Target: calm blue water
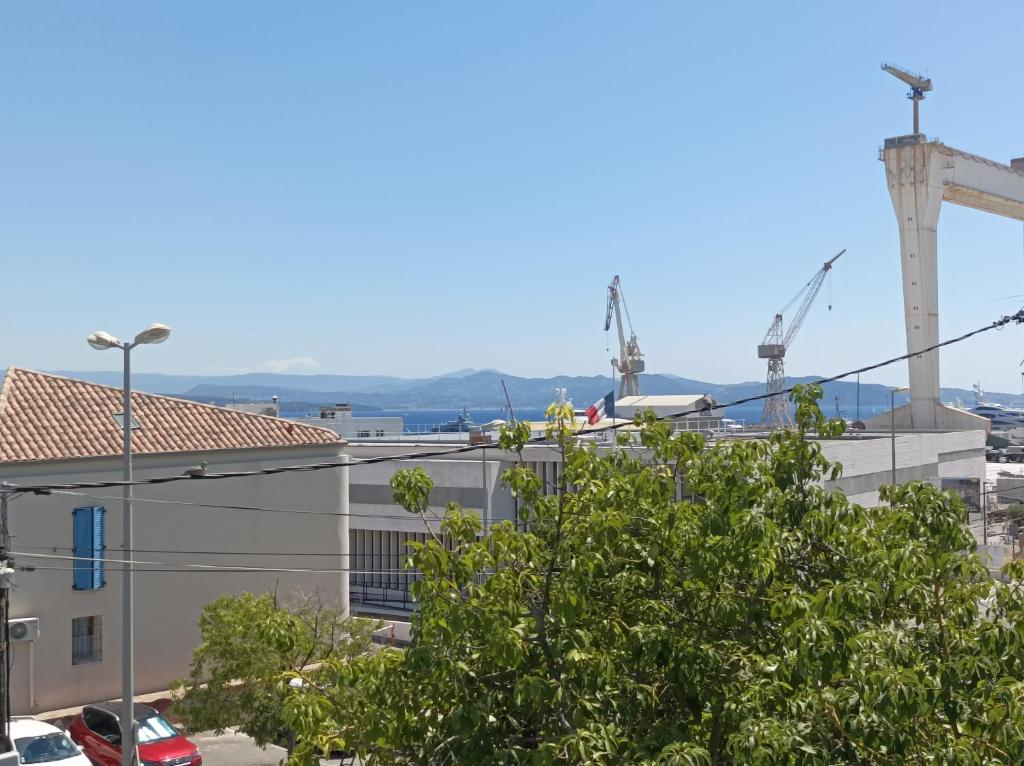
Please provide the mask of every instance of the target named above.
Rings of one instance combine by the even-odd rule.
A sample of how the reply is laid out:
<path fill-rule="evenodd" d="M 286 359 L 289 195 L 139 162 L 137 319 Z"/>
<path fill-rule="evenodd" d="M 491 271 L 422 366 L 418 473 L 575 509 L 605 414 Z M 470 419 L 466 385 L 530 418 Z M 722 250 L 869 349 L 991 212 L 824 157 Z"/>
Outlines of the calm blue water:
<path fill-rule="evenodd" d="M 461 409 L 388 410 L 355 412 L 353 416 L 376 416 L 403 417 L 406 430 L 415 433 L 421 433 L 433 427 L 456 419 L 462 413 Z M 727 416 L 741 422 L 752 423 L 760 422 L 763 405 L 762 401 L 726 408 Z M 467 411 L 475 424 L 483 424 L 495 419 L 508 419 L 505 410 L 497 408 L 471 408 Z M 516 408 L 516 418 L 537 422 L 544 419 L 544 408 Z M 887 409 L 883 407 L 861 406 L 859 418 L 864 419 Z M 855 419 L 857 415 L 855 406 L 840 405 L 840 416 L 849 419 Z M 300 417 L 311 414 L 305 412 L 283 412 L 281 417 Z M 829 407 L 822 401 L 824 413 L 830 417 L 835 415 L 834 403 Z"/>

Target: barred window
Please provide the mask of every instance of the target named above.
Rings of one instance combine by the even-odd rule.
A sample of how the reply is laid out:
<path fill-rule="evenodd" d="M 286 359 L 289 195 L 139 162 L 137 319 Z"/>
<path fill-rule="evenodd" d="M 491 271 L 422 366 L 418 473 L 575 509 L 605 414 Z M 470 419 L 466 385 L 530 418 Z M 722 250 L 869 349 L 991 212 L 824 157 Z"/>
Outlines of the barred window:
<path fill-rule="evenodd" d="M 72 618 L 72 665 L 91 663 L 102 661 L 102 616 L 101 615 Z"/>

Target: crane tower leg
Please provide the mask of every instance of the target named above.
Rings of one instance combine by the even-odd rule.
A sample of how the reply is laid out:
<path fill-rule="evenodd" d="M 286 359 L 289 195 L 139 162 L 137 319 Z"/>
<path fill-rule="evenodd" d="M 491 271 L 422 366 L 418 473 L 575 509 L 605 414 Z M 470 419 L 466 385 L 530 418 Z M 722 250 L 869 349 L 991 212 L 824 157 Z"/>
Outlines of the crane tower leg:
<path fill-rule="evenodd" d="M 622 374 L 619 394 L 619 398 L 630 396 L 639 396 L 639 390 L 638 379 L 635 373 L 626 372 Z"/>
<path fill-rule="evenodd" d="M 762 422 L 771 428 L 783 428 L 793 423 L 789 405 L 782 391 L 785 387 L 784 363 L 782 357 L 770 357 L 768 363 L 767 392 L 770 396 L 766 399 L 762 415 Z"/>

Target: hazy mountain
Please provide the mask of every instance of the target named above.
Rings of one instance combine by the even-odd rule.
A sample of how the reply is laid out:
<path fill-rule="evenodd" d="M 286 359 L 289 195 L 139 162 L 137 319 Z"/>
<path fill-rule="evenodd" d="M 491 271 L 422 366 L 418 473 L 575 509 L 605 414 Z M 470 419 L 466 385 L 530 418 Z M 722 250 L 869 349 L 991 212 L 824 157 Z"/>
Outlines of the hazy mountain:
<path fill-rule="evenodd" d="M 232 375 L 171 375 L 151 373 L 134 373 L 132 386 L 136 389 L 172 395 L 180 395 L 202 386 L 214 386 L 233 389 L 239 397 L 251 395 L 240 393 L 244 390 L 261 391 L 256 396 L 268 398 L 275 393 L 282 397 L 284 391 L 295 392 L 371 391 L 376 392 L 399 391 L 444 378 L 463 378 L 479 371 L 472 369 L 464 369 L 431 378 L 401 378 L 392 376 L 364 375 L 298 374 L 256 372 Z M 115 371 L 54 371 L 54 374 L 120 387 L 123 374 Z M 230 390 L 227 395 L 230 400 Z"/>
<path fill-rule="evenodd" d="M 477 408 L 498 408 L 504 405 L 503 379 L 514 407 L 544 407 L 555 398 L 554 388 L 565 388 L 577 406 L 586 406 L 604 396 L 612 387 L 608 376 L 562 376 L 530 378 L 504 374 L 494 370 L 465 369 L 434 377 L 407 379 L 390 376 L 251 373 L 219 376 L 139 374 L 132 377 L 136 389 L 222 404 L 233 401 L 265 401 L 276 395 L 286 411 L 308 411 L 322 404 L 349 403 L 356 409 Z M 725 384 L 691 379 L 669 374 L 642 374 L 639 385 L 643 394 L 707 394 L 722 403 L 763 394 L 765 383 L 759 380 Z M 837 395 L 842 406 L 853 407 L 858 397 L 856 381 L 841 381 L 824 385 L 823 407 L 831 413 Z M 889 387 L 875 384 L 860 385 L 859 400 L 866 413 L 889 404 Z M 119 372 L 68 372 L 59 374 L 116 386 L 121 385 Z M 945 387 L 940 393 L 944 401 L 960 400 L 969 407 L 975 401 L 972 390 Z M 986 400 L 1011 406 L 1020 405 L 1020 394 L 986 393 Z M 788 384 L 813 381 L 815 376 L 786 379 Z M 895 397 L 898 403 L 907 401 L 906 393 Z"/>

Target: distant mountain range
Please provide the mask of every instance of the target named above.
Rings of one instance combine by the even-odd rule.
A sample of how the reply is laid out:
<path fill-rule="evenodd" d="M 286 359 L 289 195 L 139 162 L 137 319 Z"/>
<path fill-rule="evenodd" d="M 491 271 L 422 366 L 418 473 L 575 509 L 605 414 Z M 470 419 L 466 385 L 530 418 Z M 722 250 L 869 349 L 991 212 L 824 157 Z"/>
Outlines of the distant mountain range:
<path fill-rule="evenodd" d="M 558 376 L 543 378 L 526 378 L 489 370 L 466 369 L 432 378 L 401 378 L 392 376 L 254 373 L 214 376 L 138 373 L 133 376 L 133 386 L 138 390 L 171 395 L 209 403 L 267 401 L 277 395 L 284 411 L 303 411 L 324 404 L 349 403 L 357 410 L 396 409 L 496 408 L 504 406 L 503 379 L 514 407 L 544 407 L 555 398 L 554 388 L 565 388 L 576 405 L 586 405 L 604 396 L 612 386 L 608 376 Z M 764 381 L 723 384 L 684 378 L 668 374 L 642 374 L 639 387 L 644 394 L 708 394 L 718 402 L 728 402 L 764 393 Z M 830 408 L 838 395 L 842 406 L 851 407 L 858 397 L 856 381 L 841 381 L 824 385 L 823 405 Z M 889 406 L 889 387 L 877 384 L 862 384 L 859 391 L 860 404 L 866 408 Z M 57 374 L 120 387 L 120 372 L 61 372 Z M 968 389 L 942 388 L 942 401 L 961 401 L 968 406 L 974 405 L 974 393 Z M 986 392 L 986 401 L 1017 407 L 1020 403 L 1020 395 Z M 812 382 L 816 376 L 787 378 L 787 384 Z M 897 403 L 906 402 L 906 393 L 896 396 Z"/>

